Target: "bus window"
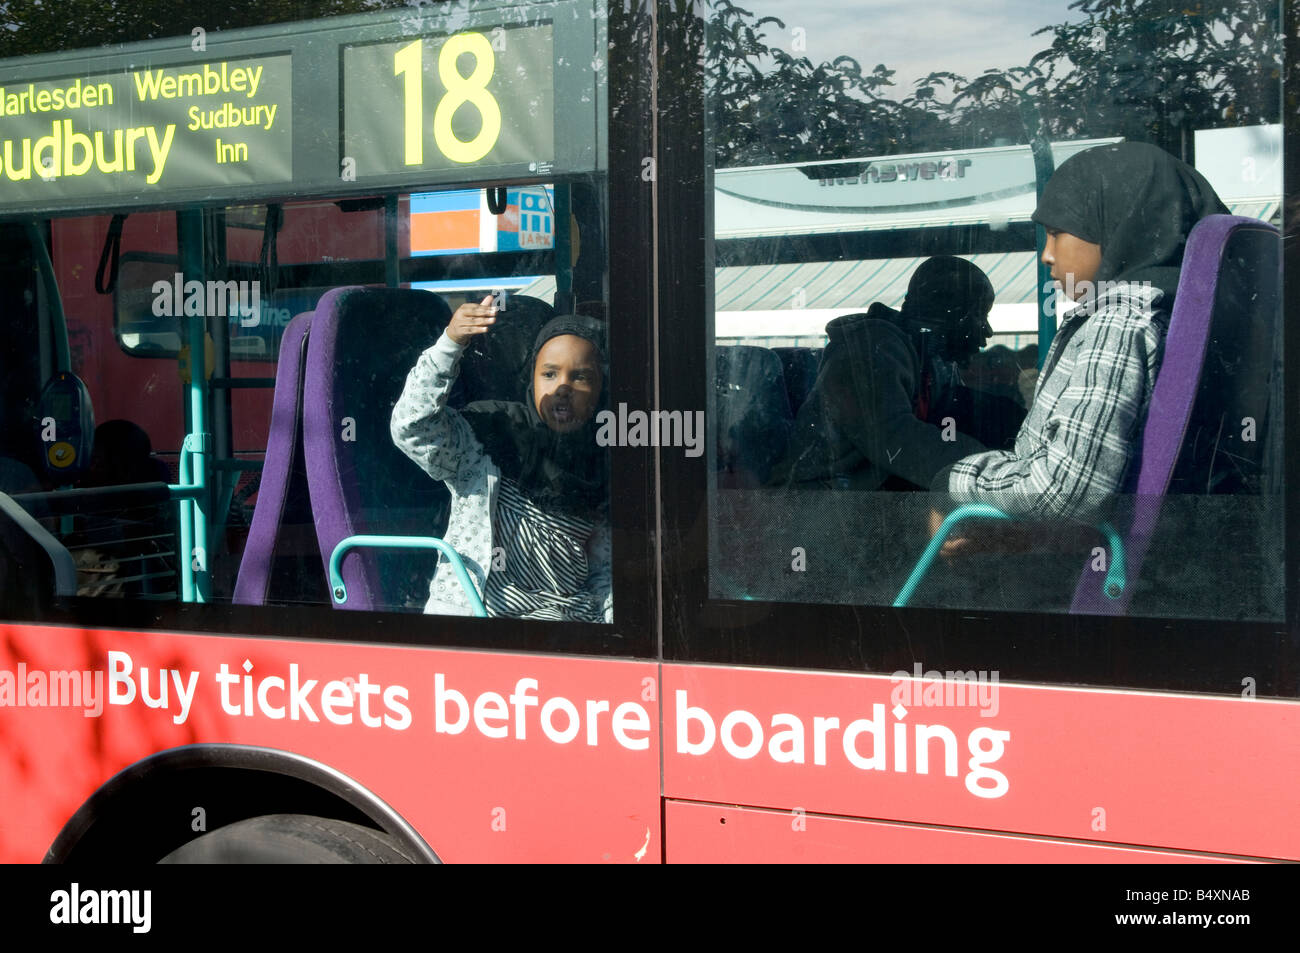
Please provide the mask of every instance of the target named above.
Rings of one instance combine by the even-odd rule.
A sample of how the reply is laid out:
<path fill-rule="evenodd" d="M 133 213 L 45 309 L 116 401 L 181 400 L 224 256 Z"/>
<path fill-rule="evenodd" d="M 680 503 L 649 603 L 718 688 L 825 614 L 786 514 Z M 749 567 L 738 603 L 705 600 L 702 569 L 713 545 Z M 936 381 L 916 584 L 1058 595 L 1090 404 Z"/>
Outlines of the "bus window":
<path fill-rule="evenodd" d="M 709 475 L 711 599 L 1273 621 L 1283 616 L 1281 330 L 1277 225 L 1282 201 L 1279 89 L 1251 77 L 1277 75 L 1281 54 L 1263 6 L 1224 13 L 1210 31 L 1233 32 L 1234 107 L 1225 112 L 1206 102 L 1172 116 L 1126 92 L 1136 81 L 1163 86 L 1159 64 L 1187 63 L 1187 52 L 1164 20 L 1091 18 L 1061 4 L 1035 10 L 1032 22 L 1014 4 L 981 6 L 978 50 L 963 41 L 960 10 L 937 11 L 928 44 L 891 43 L 887 26 L 853 37 L 809 11 L 794 18 L 781 4 L 717 3 L 708 22 L 713 226 L 713 333 L 707 361 L 714 420 Z M 941 551 L 921 559 L 940 524 L 963 505 Z M 1195 225 L 1218 213 L 1242 218 L 1231 235 L 1211 223 L 1189 241 Z M 1212 294 L 1178 277 L 1217 272 Z M 1208 97 L 1218 80 L 1203 71 L 1188 81 Z M 759 45 L 740 49 L 731 40 L 750 28 Z M 1065 206 L 1108 210 L 1086 221 Z M 1186 403 L 1185 432 L 1167 422 Z"/>
<path fill-rule="evenodd" d="M 13 354 L 30 372 L 5 419 L 6 489 L 73 553 L 79 569 L 78 595 L 233 605 L 308 606 L 607 624 L 614 620 L 610 453 L 596 437 L 597 415 L 637 380 L 615 381 L 610 371 L 606 70 L 588 65 L 605 46 L 603 10 L 564 0 L 498 22 L 492 7 L 421 12 L 417 36 L 407 15 L 388 12 L 320 22 L 312 36 L 267 26 L 227 34 L 192 65 L 143 69 L 120 51 L 1 63 L 4 81 L 66 105 L 73 117 L 56 126 L 26 113 L 6 119 L 4 136 L 41 160 L 41 134 L 60 137 L 38 190 L 16 166 L 4 169 L 14 184 L 0 203 L 26 253 L 27 312 L 11 314 Z M 41 429 L 28 420 L 44 382 L 60 370 L 84 380 L 96 427 L 94 458 L 84 473 L 42 471 Z M 476 67 L 471 100 L 445 88 L 447 69 Z M 82 132 L 84 109 L 108 132 L 95 138 Z M 219 99 L 244 98 L 239 123 Z M 102 151 L 120 140 L 140 162 Z"/>

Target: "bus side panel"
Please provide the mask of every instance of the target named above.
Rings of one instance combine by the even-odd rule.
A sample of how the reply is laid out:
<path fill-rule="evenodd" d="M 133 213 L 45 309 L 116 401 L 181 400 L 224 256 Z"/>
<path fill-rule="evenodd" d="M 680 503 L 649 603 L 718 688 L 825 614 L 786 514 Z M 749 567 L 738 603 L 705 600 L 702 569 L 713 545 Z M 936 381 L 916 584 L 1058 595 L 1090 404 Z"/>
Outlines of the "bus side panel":
<path fill-rule="evenodd" d="M 651 663 L 278 640 L 1 625 L 0 644 L 0 862 L 39 862 L 66 821 L 97 788 L 127 766 L 158 752 L 182 745 L 223 742 L 290 750 L 335 768 L 389 803 L 447 861 L 523 861 L 656 862 L 661 857 L 657 670 Z M 184 805 L 159 822 L 189 824 L 193 805 Z M 72 684 L 86 685 L 85 695 L 73 697 Z"/>
<path fill-rule="evenodd" d="M 1240 863 L 1244 861 L 1200 854 L 1051 840 L 994 833 L 964 831 L 834 817 L 798 812 L 728 807 L 668 799 L 665 808 L 665 845 L 668 863 L 947 863 L 980 864 L 989 862 L 1099 864 L 1130 863 Z"/>
<path fill-rule="evenodd" d="M 1300 859 L 1300 831 L 1294 823 L 1295 792 L 1300 784 L 1300 702 L 997 684 L 996 673 L 964 673 L 973 681 L 726 668 L 664 665 L 665 797 L 869 818 L 1265 857 Z"/>

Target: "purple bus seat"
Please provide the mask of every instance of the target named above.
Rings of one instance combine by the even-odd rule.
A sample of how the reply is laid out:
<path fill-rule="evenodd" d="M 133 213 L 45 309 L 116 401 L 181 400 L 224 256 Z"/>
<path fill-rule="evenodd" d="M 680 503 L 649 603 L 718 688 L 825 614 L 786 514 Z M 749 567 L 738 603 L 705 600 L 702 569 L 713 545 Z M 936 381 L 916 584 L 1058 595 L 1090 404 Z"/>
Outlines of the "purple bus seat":
<path fill-rule="evenodd" d="M 326 292 L 316 306 L 306 357 L 304 381 L 303 438 L 309 488 L 320 556 L 315 569 L 323 584 L 332 552 L 344 538 L 359 535 L 439 537 L 444 533 L 451 499 L 445 485 L 430 478 L 391 442 L 390 417 L 407 375 L 422 351 L 433 344 L 449 322 L 451 311 L 439 296 L 420 290 L 349 287 Z M 356 548 L 345 557 L 340 570 L 349 594 L 344 609 L 422 609 L 438 554 Z"/>
<path fill-rule="evenodd" d="M 298 314 L 286 327 L 281 340 L 267 447 L 251 527 L 238 572 L 233 599 L 236 604 L 264 605 L 270 602 L 329 602 L 327 590 L 319 571 L 320 557 L 311 528 L 312 520 L 302 443 L 301 414 L 305 357 L 313 313 Z"/>
<path fill-rule="evenodd" d="M 1105 574 L 1088 565 L 1081 574 L 1070 610 L 1076 613 L 1119 615 L 1128 612 L 1144 560 L 1149 555 L 1162 513 L 1170 508 L 1169 496 L 1181 494 L 1257 495 L 1280 492 L 1280 280 L 1280 242 L 1276 228 L 1255 219 L 1216 214 L 1198 223 L 1188 238 L 1162 361 L 1143 432 L 1139 470 L 1129 478 L 1126 500 L 1132 508 L 1115 516 L 1124 543 L 1128 583 L 1118 592 L 1106 593 Z M 1242 427 L 1247 417 L 1255 423 L 1247 438 Z M 1238 553 L 1235 558 L 1248 559 L 1252 554 Z"/>

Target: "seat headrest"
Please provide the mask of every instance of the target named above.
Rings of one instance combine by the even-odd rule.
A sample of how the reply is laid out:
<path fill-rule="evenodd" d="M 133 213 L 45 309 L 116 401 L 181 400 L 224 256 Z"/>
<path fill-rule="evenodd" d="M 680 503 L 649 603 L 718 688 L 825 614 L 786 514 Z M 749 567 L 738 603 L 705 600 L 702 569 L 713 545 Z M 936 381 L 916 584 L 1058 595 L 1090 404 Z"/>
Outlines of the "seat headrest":
<path fill-rule="evenodd" d="M 528 365 L 535 337 L 544 325 L 555 316 L 554 309 L 544 301 L 529 296 L 511 295 L 506 311 L 499 312 L 496 324 L 489 333 L 473 337 L 462 358 L 458 381 L 449 399 L 455 407 L 479 400 L 522 400 L 532 370 Z"/>

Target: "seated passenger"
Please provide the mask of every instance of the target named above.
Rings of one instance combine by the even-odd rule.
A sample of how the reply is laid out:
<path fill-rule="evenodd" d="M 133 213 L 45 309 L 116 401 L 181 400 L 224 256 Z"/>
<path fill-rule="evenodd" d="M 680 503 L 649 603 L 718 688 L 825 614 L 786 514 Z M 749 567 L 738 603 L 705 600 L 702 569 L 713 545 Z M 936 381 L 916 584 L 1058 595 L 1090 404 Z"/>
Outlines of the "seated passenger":
<path fill-rule="evenodd" d="M 900 312 L 876 302 L 864 313 L 836 318 L 827 325 L 828 341 L 814 388 L 799 411 L 786 457 L 778 463 L 768 485 L 815 485 L 859 489 L 924 489 L 941 468 L 988 446 L 1008 444 L 1023 417 L 1023 409 L 1009 399 L 978 393 L 962 387 L 957 366 L 977 353 L 992 332 L 986 320 L 995 296 L 988 278 L 976 265 L 956 257 L 934 257 L 921 264 L 913 274 Z"/>
<path fill-rule="evenodd" d="M 433 478 L 445 481 L 453 497 L 445 541 L 458 551 L 476 583 L 490 616 L 594 622 L 612 621 L 607 452 L 597 445 L 594 419 L 605 392 L 605 361 L 601 348 L 604 328 L 593 319 L 569 315 L 554 318 L 537 333 L 530 363 L 532 377 L 523 402 L 478 401 L 459 412 L 445 405 L 463 352 L 473 335 L 488 333 L 499 318 L 490 296 L 478 304 L 468 303 L 458 308 L 440 339 L 419 357 L 393 410 L 391 430 L 394 443 Z M 450 566 L 440 559 L 425 612 L 469 615 L 470 605 Z"/>
<path fill-rule="evenodd" d="M 153 456 L 151 441 L 147 433 L 138 425 L 128 420 L 118 419 L 103 422 L 95 428 L 91 465 L 79 484 L 83 487 L 106 487 L 119 485 L 154 482 L 170 482 L 169 470 L 162 461 Z"/>
<path fill-rule="evenodd" d="M 1072 521 L 1093 525 L 1106 517 L 1131 472 L 1158 369 L 1187 236 L 1197 221 L 1208 215 L 1227 211 L 1209 183 L 1194 169 L 1155 146 L 1139 143 L 1120 143 L 1082 151 L 1065 162 L 1049 180 L 1033 217 L 1049 233 L 1041 261 L 1050 266 L 1053 279 L 1079 304 L 1065 316 L 1050 346 L 1031 407 L 1011 450 L 990 450 L 960 460 L 937 475 L 931 489 L 947 493 L 952 504 L 986 502 L 1020 518 Z M 1022 548 L 1028 530 L 986 531 L 983 526 L 973 538 L 1009 536 Z M 971 539 L 950 539 L 943 550 L 947 556 L 977 546 Z M 936 529 L 943 513 L 931 514 L 931 531 Z"/>

